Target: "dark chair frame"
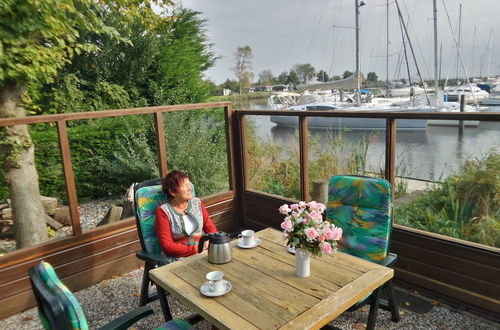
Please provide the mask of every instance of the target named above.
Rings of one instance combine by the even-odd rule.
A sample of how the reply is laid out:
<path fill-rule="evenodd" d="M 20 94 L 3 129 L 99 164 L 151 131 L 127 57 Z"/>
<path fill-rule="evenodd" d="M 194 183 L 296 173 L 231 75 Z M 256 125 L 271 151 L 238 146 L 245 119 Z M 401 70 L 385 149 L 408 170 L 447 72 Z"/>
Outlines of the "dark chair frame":
<path fill-rule="evenodd" d="M 64 306 L 59 297 L 52 293 L 52 292 L 42 279 L 38 267 L 42 267 L 41 262 L 40 264 L 30 267 L 28 271 L 30 280 L 32 285 L 32 289 L 39 308 L 41 312 L 45 317 L 53 330 L 67 330 L 73 328 L 69 319 L 66 315 Z M 128 313 L 122 315 L 100 328 L 102 330 L 126 330 L 139 320 L 153 313 L 152 307 L 144 306 L 143 307 L 139 307 Z"/>
<path fill-rule="evenodd" d="M 392 278 L 383 285 L 384 286 L 378 288 L 369 296 L 365 299 L 357 303 L 349 308 L 348 311 L 354 311 L 367 304 L 370 304 L 370 308 L 367 325 L 367 329 L 374 329 L 379 307 L 391 312 L 391 320 L 394 322 L 399 322 L 401 318 L 398 305 L 396 300 Z M 397 254 L 390 252 L 388 252 L 387 256 L 383 259 L 379 261 L 371 260 L 371 261 L 383 266 L 393 268 L 397 260 Z M 393 224 L 393 206 L 391 202 L 391 212 L 390 220 L 391 224 L 389 233 L 388 246 L 388 251 L 390 251 L 391 240 Z M 350 176 L 370 179 L 379 179 L 374 177 L 358 175 L 348 175 Z M 387 293 L 387 299 L 382 299 L 381 294 L 385 289 Z M 391 194 L 392 192 L 392 186 L 391 188 Z"/>

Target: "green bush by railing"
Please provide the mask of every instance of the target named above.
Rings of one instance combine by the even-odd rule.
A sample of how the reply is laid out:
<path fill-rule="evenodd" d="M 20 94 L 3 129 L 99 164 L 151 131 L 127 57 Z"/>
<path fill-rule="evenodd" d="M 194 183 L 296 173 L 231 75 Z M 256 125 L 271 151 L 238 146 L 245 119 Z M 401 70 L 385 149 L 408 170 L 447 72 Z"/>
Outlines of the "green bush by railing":
<path fill-rule="evenodd" d="M 457 173 L 446 178 L 442 184 L 416 196 L 414 200 L 403 206 L 396 208 L 396 223 L 449 236 L 496 247 L 500 247 L 500 153 L 491 150 L 483 159 L 468 160 Z"/>

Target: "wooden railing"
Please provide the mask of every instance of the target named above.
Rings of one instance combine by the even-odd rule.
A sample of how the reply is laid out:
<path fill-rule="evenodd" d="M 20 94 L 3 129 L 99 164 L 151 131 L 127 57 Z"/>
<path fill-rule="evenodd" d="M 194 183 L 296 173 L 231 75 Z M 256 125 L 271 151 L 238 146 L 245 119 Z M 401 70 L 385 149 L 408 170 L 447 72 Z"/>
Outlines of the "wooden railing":
<path fill-rule="evenodd" d="M 26 270 L 41 259 L 51 262 L 73 290 L 80 289 L 106 278 L 140 265 L 133 252 L 139 247 L 134 223 L 132 219 L 82 233 L 79 219 L 77 194 L 74 180 L 67 129 L 67 121 L 144 114 L 154 114 L 158 155 L 161 176 L 167 174 L 167 160 L 163 123 L 163 113 L 173 111 L 187 111 L 199 109 L 223 107 L 225 112 L 230 191 L 205 198 L 210 213 L 225 231 L 243 225 L 256 228 L 270 227 L 279 228 L 280 218 L 277 208 L 289 199 L 252 190 L 249 185 L 246 127 L 246 117 L 252 115 L 299 116 L 300 175 L 301 199 L 309 200 L 308 148 L 308 117 L 319 117 L 384 118 L 386 122 L 385 177 L 394 185 L 396 168 L 396 156 L 395 151 L 398 119 L 424 119 L 500 121 L 500 113 L 430 113 L 350 111 L 282 111 L 260 110 L 233 110 L 230 102 L 211 103 L 77 113 L 0 119 L 0 126 L 57 122 L 63 164 L 74 235 L 6 254 L 0 258 L 0 305 L 9 307 L 0 311 L 0 318 L 34 305 Z M 400 257 L 400 265 L 396 272 L 398 279 L 412 283 L 492 312 L 500 313 L 500 276 L 492 276 L 500 274 L 500 249 L 487 247 L 395 225 L 393 233 L 393 247 Z"/>

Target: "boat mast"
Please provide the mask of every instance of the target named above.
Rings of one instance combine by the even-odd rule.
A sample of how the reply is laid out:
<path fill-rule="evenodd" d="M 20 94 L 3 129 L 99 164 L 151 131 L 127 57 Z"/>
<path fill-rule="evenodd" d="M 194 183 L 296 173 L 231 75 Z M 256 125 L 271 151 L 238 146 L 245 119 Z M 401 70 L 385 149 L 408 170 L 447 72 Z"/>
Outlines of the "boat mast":
<path fill-rule="evenodd" d="M 488 52 L 488 58 L 486 75 L 486 79 L 488 82 L 489 78 L 489 71 L 491 62 L 491 58 L 492 42 L 492 35 L 493 31 L 491 28 L 490 33 L 489 43 Z"/>
<path fill-rule="evenodd" d="M 389 90 L 389 0 L 386 0 L 386 85 L 388 92 Z"/>
<path fill-rule="evenodd" d="M 359 38 L 359 8 L 362 6 L 366 5 L 365 1 L 361 0 L 362 1 L 356 0 L 355 1 L 355 21 L 356 43 L 356 68 L 357 88 L 355 98 L 356 107 L 357 106 L 359 106 L 361 102 L 360 91 L 360 69 Z"/>
<path fill-rule="evenodd" d="M 436 104 L 435 104 L 437 107 L 439 100 L 439 73 L 438 68 L 439 70 L 438 55 L 438 43 L 437 22 L 437 9 L 436 0 L 433 0 L 433 9 L 434 31 L 434 73 L 435 79 L 434 84 L 435 92 Z"/>

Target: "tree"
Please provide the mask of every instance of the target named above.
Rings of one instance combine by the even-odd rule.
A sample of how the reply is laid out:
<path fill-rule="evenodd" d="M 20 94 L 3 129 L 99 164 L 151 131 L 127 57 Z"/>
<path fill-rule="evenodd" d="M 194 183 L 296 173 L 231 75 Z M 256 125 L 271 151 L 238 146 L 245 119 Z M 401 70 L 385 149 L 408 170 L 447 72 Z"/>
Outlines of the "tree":
<path fill-rule="evenodd" d="M 345 79 L 352 75 L 353 75 L 353 73 L 347 70 L 343 73 L 342 78 L 343 79 Z"/>
<path fill-rule="evenodd" d="M 293 69 L 295 71 L 299 78 L 302 83 L 306 83 L 315 76 L 315 71 L 314 67 L 310 64 L 296 64 Z"/>
<path fill-rule="evenodd" d="M 259 72 L 259 77 L 258 84 L 265 85 L 273 85 L 275 78 L 271 70 L 263 70 L 260 74 Z"/>
<path fill-rule="evenodd" d="M 287 84 L 289 84 L 298 85 L 300 82 L 299 77 L 295 71 L 293 70 L 292 69 L 288 75 L 287 80 Z"/>
<path fill-rule="evenodd" d="M 370 82 L 376 82 L 378 81 L 378 77 L 376 73 L 374 72 L 369 72 L 367 75 L 367 81 Z"/>
<path fill-rule="evenodd" d="M 237 47 L 235 54 L 236 64 L 233 70 L 238 81 L 239 87 L 239 93 L 242 94 L 242 87 L 249 86 L 253 75 L 250 70 L 252 69 L 251 60 L 253 56 L 251 47 L 247 45 L 248 46 Z"/>
<path fill-rule="evenodd" d="M 328 75 L 324 70 L 320 70 L 317 74 L 316 76 L 318 81 L 324 82 L 328 82 L 330 79 Z"/>
<path fill-rule="evenodd" d="M 333 81 L 334 81 L 342 79 L 341 76 L 337 75 L 333 75 L 335 76 L 332 76 L 330 80 Z"/>
<path fill-rule="evenodd" d="M 226 79 L 226 81 L 222 84 L 221 85 L 222 88 L 229 89 L 234 92 L 237 91 L 239 86 L 237 81 L 228 79 Z"/>
<path fill-rule="evenodd" d="M 27 87 L 31 84 L 51 82 L 63 66 L 69 63 L 76 53 L 99 51 L 98 47 L 80 38 L 82 32 L 88 31 L 125 42 L 129 41 L 120 36 L 115 29 L 106 25 L 102 18 L 106 11 L 119 11 L 128 6 L 128 15 L 137 14 L 139 8 L 144 7 L 151 8 L 152 2 L 162 5 L 170 4 L 169 0 L 159 1 L 146 0 L 139 4 L 133 0 L 110 1 L 107 3 L 90 0 L 47 0 L 41 1 L 20 0 L 0 2 L 0 117 L 25 117 L 25 110 L 21 103 Z M 13 127 L 4 127 L 1 134 L 0 145 L 5 177 L 8 185 L 15 220 L 14 224 L 17 248 L 22 248 L 45 241 L 48 237 L 40 195 L 37 172 L 34 163 L 34 147 L 26 125 L 18 125 Z"/>
<path fill-rule="evenodd" d="M 278 83 L 279 83 L 284 85 L 288 83 L 288 74 L 285 70 L 284 72 L 280 73 L 276 79 Z"/>

